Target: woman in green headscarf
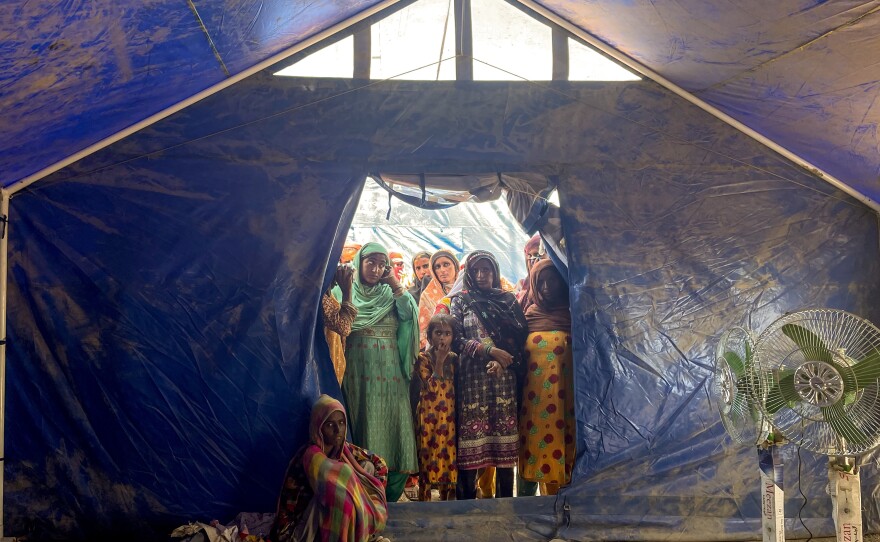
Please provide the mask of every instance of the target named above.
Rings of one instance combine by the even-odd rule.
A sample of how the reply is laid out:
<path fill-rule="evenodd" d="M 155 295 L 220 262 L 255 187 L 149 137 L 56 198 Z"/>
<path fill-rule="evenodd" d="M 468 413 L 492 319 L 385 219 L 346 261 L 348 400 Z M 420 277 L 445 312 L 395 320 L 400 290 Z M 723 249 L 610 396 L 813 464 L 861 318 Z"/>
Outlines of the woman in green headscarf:
<path fill-rule="evenodd" d="M 418 465 L 409 395 L 409 380 L 418 351 L 418 310 L 414 300 L 392 273 L 388 253 L 380 244 L 370 242 L 364 245 L 352 260 L 356 271 L 352 292 L 352 301 L 358 311 L 346 343 L 346 355 L 347 365 L 343 388 L 349 414 L 352 439 L 355 444 L 383 457 L 388 464 L 389 472 L 386 492 L 388 502 L 396 502 L 402 493 L 408 474 L 417 472 Z"/>

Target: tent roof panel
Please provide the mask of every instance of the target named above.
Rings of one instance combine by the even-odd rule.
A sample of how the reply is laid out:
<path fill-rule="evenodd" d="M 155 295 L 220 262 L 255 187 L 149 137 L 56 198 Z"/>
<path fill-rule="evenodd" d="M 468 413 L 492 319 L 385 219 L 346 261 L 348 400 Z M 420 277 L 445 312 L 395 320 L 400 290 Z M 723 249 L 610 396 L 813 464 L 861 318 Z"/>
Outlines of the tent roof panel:
<path fill-rule="evenodd" d="M 880 84 L 880 65 L 875 54 L 865 54 L 870 51 L 880 51 L 880 36 L 877 32 L 877 21 L 864 20 L 833 33 L 797 51 L 745 73 L 717 88 L 696 95 L 800 155 L 812 157 L 813 163 L 825 171 L 847 179 L 848 184 L 860 192 L 876 197 L 880 192 L 880 139 L 878 135 L 880 108 L 876 102 Z"/>
<path fill-rule="evenodd" d="M 696 91 L 709 87 L 789 52 L 825 33 L 860 17 L 877 6 L 877 2 L 822 2 L 786 1 L 767 4 L 756 0 L 741 2 L 702 2 L 698 0 L 633 0 L 626 2 L 605 1 L 578 3 L 567 0 L 538 0 L 540 4 L 690 91 Z"/>
<path fill-rule="evenodd" d="M 880 2 L 819 2 L 789 1 L 766 4 L 753 1 L 735 3 L 662 0 L 658 1 L 636 0 L 622 3 L 605 1 L 576 4 L 567 0 L 539 0 L 539 4 L 612 46 L 764 136 L 805 159 L 875 201 L 880 197 L 880 183 L 877 179 L 880 151 L 876 134 L 880 111 L 873 106 L 880 77 L 880 39 Z"/>
<path fill-rule="evenodd" d="M 100 0 L 86 3 L 31 2 L 0 7 L 0 86 L 4 112 L 0 125 L 0 180 L 5 186 L 37 172 L 206 89 L 257 64 L 341 22 L 380 5 L 377 0 L 251 1 L 194 2 L 195 12 L 186 3 L 157 0 L 144 2 Z M 876 180 L 880 154 L 875 132 L 880 115 L 873 106 L 880 66 L 870 61 L 880 56 L 880 0 L 831 2 L 791 0 L 768 3 L 749 0 L 743 3 L 659 0 L 598 1 L 542 0 L 538 3 L 636 60 L 682 88 L 701 93 L 713 105 L 877 201 L 880 189 Z"/>
<path fill-rule="evenodd" d="M 233 1 L 195 3 L 199 17 L 183 2 L 156 0 L 149 3 L 100 0 L 48 6 L 42 1 L 0 8 L 0 35 L 6 36 L 0 44 L 0 86 L 4 113 L 0 119 L 0 182 L 6 186 L 65 158 L 223 80 L 229 74 L 234 75 L 376 3 L 372 1 L 265 2 Z"/>

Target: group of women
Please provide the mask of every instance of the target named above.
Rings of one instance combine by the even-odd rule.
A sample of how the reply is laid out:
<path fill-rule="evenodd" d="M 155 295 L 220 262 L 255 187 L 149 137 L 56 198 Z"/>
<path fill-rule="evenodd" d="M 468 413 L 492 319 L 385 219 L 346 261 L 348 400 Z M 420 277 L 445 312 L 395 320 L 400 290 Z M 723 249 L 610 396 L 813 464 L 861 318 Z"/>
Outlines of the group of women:
<path fill-rule="evenodd" d="M 344 376 L 340 378 L 348 412 L 339 405 L 316 404 L 312 417 L 312 443 L 292 461 L 284 486 L 298 486 L 291 481 L 304 472 L 316 495 L 320 491 L 311 478 L 326 469 L 333 482 L 345 477 L 346 483 L 312 510 L 283 488 L 276 523 L 277 540 L 312 540 L 293 536 L 305 517 L 313 527 L 331 516 L 364 516 L 368 525 L 351 536 L 320 539 L 365 540 L 382 530 L 387 503 L 399 500 L 409 474 L 418 472 L 423 485 L 437 484 L 444 495 L 454 486 L 457 499 L 475 498 L 478 469 L 496 468 L 498 497 L 513 497 L 514 466 L 524 479 L 545 484 L 546 494 L 569 482 L 574 458 L 571 327 L 567 285 L 550 260 L 536 260 L 527 249 L 527 306 L 502 284 L 498 263 L 491 253 L 478 250 L 468 255 L 462 267 L 454 254 L 443 249 L 428 256 L 430 278 L 419 284 L 414 293 L 405 289 L 392 271 L 388 252 L 379 243 L 366 243 L 354 256 L 352 278 L 337 272 L 340 288 L 347 294 L 343 306 L 356 308 L 344 346 Z M 320 457 L 341 458 L 346 472 L 332 472 L 326 461 L 315 462 L 316 448 L 331 448 Z M 420 401 L 414 416 L 409 387 L 411 379 L 419 381 Z M 332 416 L 337 431 L 320 432 Z M 345 430 L 350 432 L 352 445 L 345 442 Z M 385 486 L 384 493 L 377 491 L 376 481 Z"/>

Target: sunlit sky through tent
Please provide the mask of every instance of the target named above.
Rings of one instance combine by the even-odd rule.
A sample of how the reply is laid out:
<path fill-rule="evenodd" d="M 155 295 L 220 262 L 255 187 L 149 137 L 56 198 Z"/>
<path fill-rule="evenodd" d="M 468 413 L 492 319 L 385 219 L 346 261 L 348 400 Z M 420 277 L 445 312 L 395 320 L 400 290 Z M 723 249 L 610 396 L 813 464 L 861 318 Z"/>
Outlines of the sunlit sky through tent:
<path fill-rule="evenodd" d="M 452 0 L 420 0 L 372 24 L 370 30 L 370 79 L 429 80 L 456 80 L 455 51 L 455 20 Z M 471 0 L 473 50 L 473 79 L 487 81 L 522 80 L 547 81 L 552 79 L 553 64 L 552 27 L 504 0 Z M 350 35 L 307 56 L 275 74 L 283 76 L 353 78 L 354 40 Z M 569 62 L 568 81 L 622 81 L 639 80 L 638 76 L 570 36 L 567 40 Z"/>

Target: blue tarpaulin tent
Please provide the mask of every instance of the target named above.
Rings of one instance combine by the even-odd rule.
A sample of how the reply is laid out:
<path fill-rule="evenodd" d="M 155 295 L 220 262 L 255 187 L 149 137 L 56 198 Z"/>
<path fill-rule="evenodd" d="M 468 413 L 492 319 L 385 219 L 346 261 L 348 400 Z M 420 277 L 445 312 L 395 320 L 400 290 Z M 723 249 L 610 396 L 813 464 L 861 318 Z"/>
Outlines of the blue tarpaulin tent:
<path fill-rule="evenodd" d="M 578 457 L 574 482 L 556 499 L 539 498 L 534 506 L 505 502 L 392 507 L 392 521 L 445 529 L 444 539 L 548 539 L 738 540 L 752 538 L 761 524 L 754 451 L 731 443 L 707 397 L 716 339 L 730 325 L 759 330 L 787 311 L 813 305 L 846 309 L 880 324 L 877 204 L 880 199 L 877 91 L 880 78 L 880 2 L 856 2 L 532 1 L 522 4 L 648 75 L 636 82 L 384 81 L 274 77 L 282 59 L 394 8 L 393 2 L 19 2 L 0 6 L 0 59 L 2 211 L 8 218 L 1 247 L 8 254 L 6 308 L 3 533 L 35 539 L 158 539 L 188 520 L 230 519 L 237 511 L 271 511 L 288 457 L 303 440 L 305 411 L 319 392 L 340 393 L 319 334 L 318 300 L 345 239 L 366 175 L 378 172 L 494 175 L 507 187 L 518 179 L 547 178 L 558 188 L 575 330 Z M 796 535 L 832 533 L 824 458 L 789 446 L 785 452 L 788 495 L 787 527 Z M 863 488 L 868 530 L 880 531 L 880 481 L 873 455 L 863 458 Z"/>

